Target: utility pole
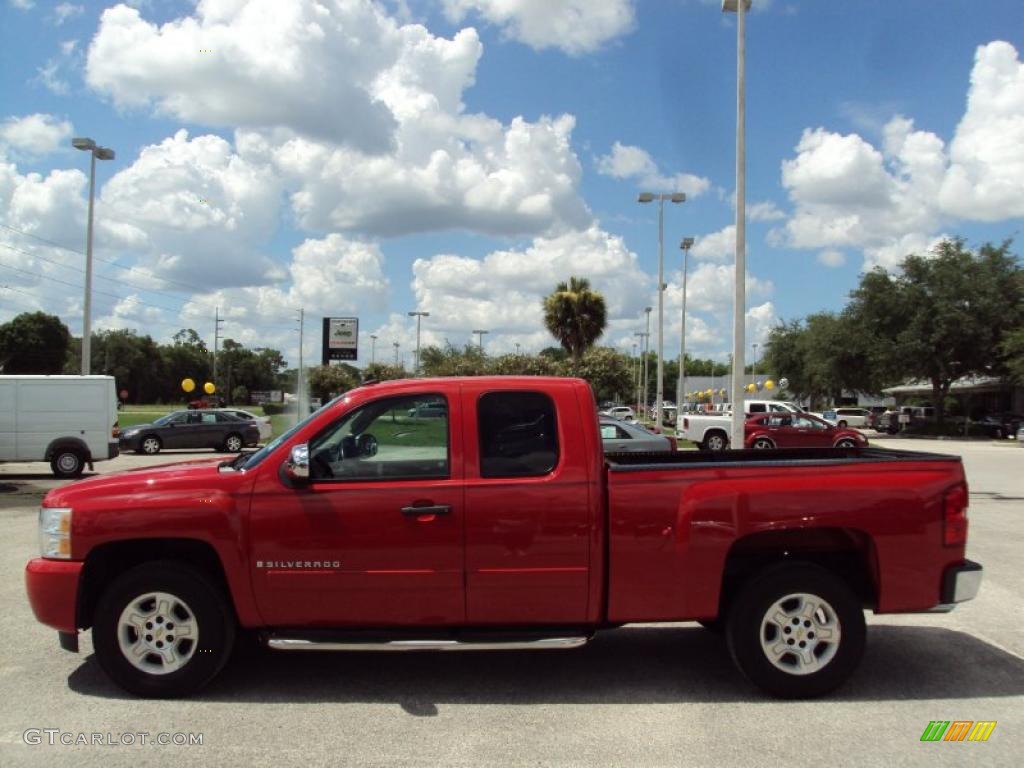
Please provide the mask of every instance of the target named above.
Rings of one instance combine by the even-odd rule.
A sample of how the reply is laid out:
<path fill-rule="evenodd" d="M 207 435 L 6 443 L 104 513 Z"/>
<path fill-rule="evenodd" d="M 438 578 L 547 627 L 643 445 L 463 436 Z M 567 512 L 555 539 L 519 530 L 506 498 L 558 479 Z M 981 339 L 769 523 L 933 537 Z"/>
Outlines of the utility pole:
<path fill-rule="evenodd" d="M 220 329 L 225 320 L 219 317 L 219 307 L 215 307 L 215 340 L 213 353 L 212 376 L 213 382 L 216 386 L 217 378 L 217 358 L 219 341 Z"/>
<path fill-rule="evenodd" d="M 298 327 L 299 337 L 298 364 L 296 394 L 296 404 L 297 408 L 296 417 L 296 422 L 300 421 L 303 416 L 302 412 L 303 398 L 303 387 L 304 383 L 303 368 L 304 323 L 304 308 L 298 308 Z"/>
<path fill-rule="evenodd" d="M 420 352 L 421 330 L 421 321 L 423 317 L 429 317 L 430 313 L 423 311 L 411 311 L 406 314 L 411 317 L 416 317 L 416 341 L 414 374 L 420 375 Z"/>
<path fill-rule="evenodd" d="M 393 342 L 394 352 L 394 362 L 396 367 L 400 367 L 400 360 L 399 351 L 400 345 L 398 341 Z"/>
<path fill-rule="evenodd" d="M 378 337 L 376 334 L 370 334 L 371 344 L 371 356 L 370 365 L 375 365 L 375 343 Z"/>
<path fill-rule="evenodd" d="M 483 335 L 489 333 L 489 330 L 479 329 L 474 329 L 472 333 L 478 335 L 478 346 L 481 353 L 483 353 L 483 348 L 482 343 Z"/>

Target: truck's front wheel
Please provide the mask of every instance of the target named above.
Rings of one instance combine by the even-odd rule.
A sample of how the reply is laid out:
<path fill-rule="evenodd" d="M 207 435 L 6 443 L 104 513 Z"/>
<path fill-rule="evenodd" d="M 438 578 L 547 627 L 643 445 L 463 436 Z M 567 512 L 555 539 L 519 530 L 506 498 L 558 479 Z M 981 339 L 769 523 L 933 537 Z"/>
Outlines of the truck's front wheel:
<path fill-rule="evenodd" d="M 822 695 L 843 683 L 852 673 L 862 657 L 865 644 L 865 625 L 862 607 L 851 589 L 829 571 L 813 564 L 786 564 L 769 569 L 749 582 L 733 603 L 726 630 L 730 652 L 736 665 L 754 683 L 772 695 L 783 698 L 806 698 Z"/>
<path fill-rule="evenodd" d="M 230 656 L 235 634 L 234 618 L 220 590 L 212 584 L 206 575 L 185 563 L 174 561 L 158 561 L 141 565 L 120 575 L 104 593 L 98 605 L 92 631 L 94 648 L 101 667 L 122 688 L 139 696 L 157 698 L 184 696 L 197 691 L 217 674 Z"/>

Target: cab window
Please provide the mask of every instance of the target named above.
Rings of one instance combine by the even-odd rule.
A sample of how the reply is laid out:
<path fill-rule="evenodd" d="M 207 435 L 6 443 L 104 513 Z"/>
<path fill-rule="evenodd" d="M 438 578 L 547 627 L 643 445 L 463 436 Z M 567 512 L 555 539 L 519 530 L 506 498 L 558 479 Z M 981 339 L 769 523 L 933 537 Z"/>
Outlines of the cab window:
<path fill-rule="evenodd" d="M 342 481 L 445 479 L 449 477 L 449 424 L 447 402 L 441 395 L 415 395 L 386 398 L 368 403 L 348 413 L 309 442 L 310 477 L 319 482 Z M 424 418 L 425 410 L 430 412 L 430 418 Z"/>
<path fill-rule="evenodd" d="M 493 392 L 482 395 L 478 402 L 478 418 L 480 461 L 480 475 L 485 478 L 542 476 L 550 473 L 558 464 L 559 452 L 555 406 L 547 395 L 539 392 Z"/>

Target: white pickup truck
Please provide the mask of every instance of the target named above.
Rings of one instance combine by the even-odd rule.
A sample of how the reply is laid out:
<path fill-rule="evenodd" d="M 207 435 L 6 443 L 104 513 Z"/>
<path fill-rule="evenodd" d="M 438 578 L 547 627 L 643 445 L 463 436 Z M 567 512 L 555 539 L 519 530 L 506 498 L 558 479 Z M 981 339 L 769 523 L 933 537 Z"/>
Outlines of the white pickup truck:
<path fill-rule="evenodd" d="M 681 427 L 677 424 L 677 437 L 696 443 L 703 450 L 725 450 L 729 445 L 729 437 L 731 426 L 731 414 L 686 414 L 681 421 Z M 794 403 L 786 401 L 760 400 L 746 400 L 745 410 L 748 417 L 755 414 L 770 412 L 802 412 L 801 408 Z"/>

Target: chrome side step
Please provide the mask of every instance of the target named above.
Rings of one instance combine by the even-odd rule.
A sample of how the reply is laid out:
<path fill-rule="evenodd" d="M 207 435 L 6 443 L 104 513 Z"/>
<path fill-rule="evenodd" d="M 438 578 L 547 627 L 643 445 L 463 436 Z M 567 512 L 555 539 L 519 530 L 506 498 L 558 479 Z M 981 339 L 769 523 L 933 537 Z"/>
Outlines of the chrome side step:
<path fill-rule="evenodd" d="M 493 651 L 516 650 L 557 650 L 577 648 L 586 644 L 591 637 L 585 636 L 522 638 L 510 640 L 406 639 L 375 641 L 341 641 L 326 639 L 321 640 L 304 637 L 292 637 L 270 634 L 265 642 L 270 649 L 290 651 L 380 651 L 397 652 L 420 651 Z"/>

